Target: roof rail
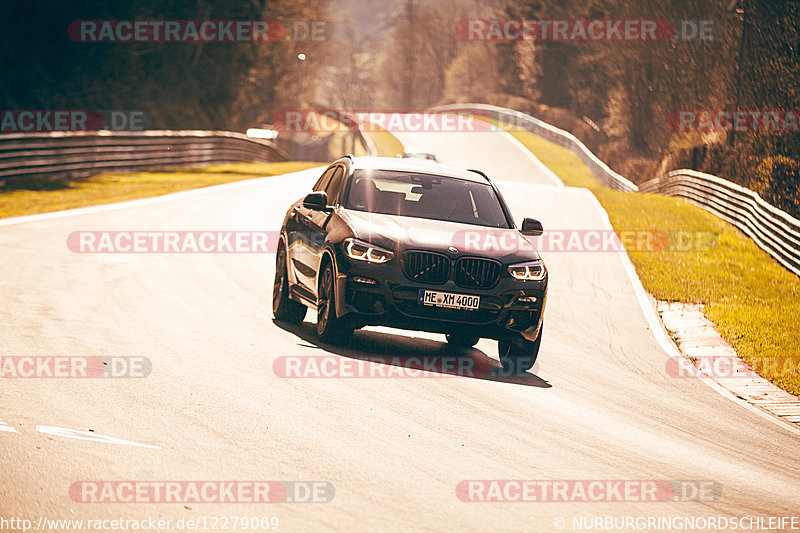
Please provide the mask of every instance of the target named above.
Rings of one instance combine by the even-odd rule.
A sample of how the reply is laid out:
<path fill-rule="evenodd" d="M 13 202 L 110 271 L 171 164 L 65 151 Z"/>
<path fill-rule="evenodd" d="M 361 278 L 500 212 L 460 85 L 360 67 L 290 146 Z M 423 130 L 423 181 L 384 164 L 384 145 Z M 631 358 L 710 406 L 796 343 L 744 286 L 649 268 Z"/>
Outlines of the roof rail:
<path fill-rule="evenodd" d="M 478 174 L 485 178 L 487 181 L 491 182 L 491 180 L 488 176 L 487 174 L 480 170 L 476 169 L 467 169 L 469 172 L 473 172 Z"/>

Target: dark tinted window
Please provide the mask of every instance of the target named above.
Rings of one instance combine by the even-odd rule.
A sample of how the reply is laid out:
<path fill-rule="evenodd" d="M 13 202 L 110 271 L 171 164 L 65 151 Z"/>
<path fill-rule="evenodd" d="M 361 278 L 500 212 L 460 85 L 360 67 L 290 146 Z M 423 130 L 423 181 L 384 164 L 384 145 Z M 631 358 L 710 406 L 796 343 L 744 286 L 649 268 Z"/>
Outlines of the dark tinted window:
<path fill-rule="evenodd" d="M 327 169 L 320 178 L 314 186 L 312 190 L 316 191 L 325 190 L 336 168 L 337 167 L 332 167 Z"/>
<path fill-rule="evenodd" d="M 340 164 L 336 169 L 329 183 L 325 188 L 328 198 L 328 205 L 337 205 L 338 196 L 342 188 L 344 180 L 344 169 Z"/>
<path fill-rule="evenodd" d="M 483 226 L 509 228 L 509 226 L 499 200 L 493 188 L 488 184 L 441 176 L 394 171 L 372 170 L 356 170 L 353 175 L 346 204 L 349 209 L 378 213 L 456 222 Z"/>

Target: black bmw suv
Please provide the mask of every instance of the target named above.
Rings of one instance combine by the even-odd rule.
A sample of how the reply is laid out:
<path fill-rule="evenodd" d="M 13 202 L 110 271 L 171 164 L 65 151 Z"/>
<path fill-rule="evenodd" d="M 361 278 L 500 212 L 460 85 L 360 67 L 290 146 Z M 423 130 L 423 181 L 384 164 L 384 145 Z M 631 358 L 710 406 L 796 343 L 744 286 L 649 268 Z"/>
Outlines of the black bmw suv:
<path fill-rule="evenodd" d="M 548 278 L 547 270 L 537 252 L 524 235 L 542 235 L 542 225 L 534 219 L 524 219 L 521 230 L 516 229 L 510 212 L 496 186 L 480 171 L 458 169 L 418 160 L 346 156 L 331 164 L 313 187 L 313 191 L 290 207 L 283 222 L 277 253 L 273 293 L 273 309 L 276 320 L 301 324 L 309 307 L 317 310 L 317 331 L 322 342 L 344 343 L 355 330 L 370 324 L 446 334 L 448 342 L 459 347 L 473 347 L 480 338 L 498 339 L 500 360 L 507 370 L 521 372 L 532 367 L 539 352 Z"/>

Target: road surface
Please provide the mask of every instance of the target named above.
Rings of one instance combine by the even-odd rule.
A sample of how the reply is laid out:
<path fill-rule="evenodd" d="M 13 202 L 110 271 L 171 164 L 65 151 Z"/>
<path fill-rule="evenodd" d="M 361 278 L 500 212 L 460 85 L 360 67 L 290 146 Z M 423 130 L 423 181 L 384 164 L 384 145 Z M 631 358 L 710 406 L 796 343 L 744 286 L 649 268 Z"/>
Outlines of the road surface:
<path fill-rule="evenodd" d="M 665 369 L 668 355 L 656 338 L 619 253 L 543 253 L 551 274 L 540 359 L 530 373 L 520 377 L 467 377 L 367 378 L 289 379 L 277 376 L 272 363 L 285 356 L 327 356 L 357 360 L 377 356 L 450 356 L 442 336 L 375 328 L 357 332 L 351 345 L 341 348 L 317 345 L 311 312 L 302 327 L 288 329 L 273 322 L 270 301 L 275 254 L 82 254 L 69 251 L 66 237 L 76 230 L 277 230 L 288 205 L 308 190 L 320 172 L 312 170 L 0 226 L 0 344 L 3 356 L 143 356 L 153 365 L 148 377 L 137 379 L 2 379 L 0 383 L 0 516 L 32 519 L 170 519 L 231 516 L 278 517 L 282 531 L 574 531 L 573 519 L 589 516 L 746 517 L 796 514 L 800 476 L 797 434 L 695 380 L 670 377 Z M 549 229 L 606 229 L 608 221 L 588 191 L 559 186 L 505 136 L 493 133 L 439 135 L 402 134 L 403 143 L 433 149 L 448 162 L 486 169 L 497 179 L 515 217 L 535 216 Z M 267 480 L 328 481 L 336 494 L 328 503 L 211 504 L 81 503 L 69 495 L 74 482 L 101 481 Z M 708 501 L 624 502 L 581 501 L 478 503 L 460 500 L 455 488 L 464 480 L 706 480 L 722 492 Z M 498 368 L 495 341 L 485 341 L 460 354 L 480 368 Z M 127 442 L 90 440 L 96 434 Z"/>

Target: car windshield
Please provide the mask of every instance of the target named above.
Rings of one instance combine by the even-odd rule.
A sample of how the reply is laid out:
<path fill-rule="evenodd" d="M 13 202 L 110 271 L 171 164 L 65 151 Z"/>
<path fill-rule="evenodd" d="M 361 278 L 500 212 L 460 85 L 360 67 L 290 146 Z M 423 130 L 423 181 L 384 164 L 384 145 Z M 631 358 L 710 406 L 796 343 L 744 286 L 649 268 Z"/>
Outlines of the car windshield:
<path fill-rule="evenodd" d="M 346 204 L 347 209 L 376 213 L 439 220 L 507 229 L 509 226 L 497 195 L 492 187 L 488 184 L 443 176 L 396 171 L 378 170 L 355 170 L 352 177 Z"/>

